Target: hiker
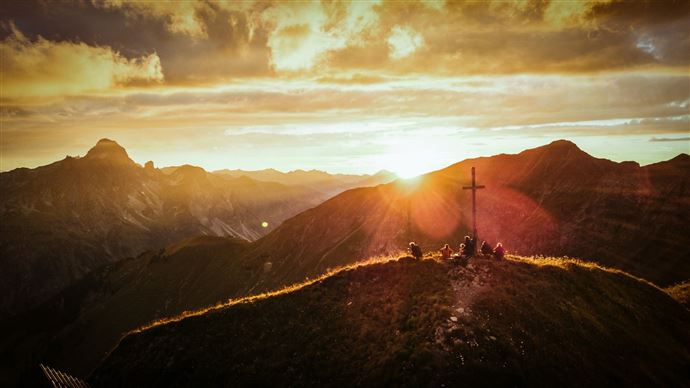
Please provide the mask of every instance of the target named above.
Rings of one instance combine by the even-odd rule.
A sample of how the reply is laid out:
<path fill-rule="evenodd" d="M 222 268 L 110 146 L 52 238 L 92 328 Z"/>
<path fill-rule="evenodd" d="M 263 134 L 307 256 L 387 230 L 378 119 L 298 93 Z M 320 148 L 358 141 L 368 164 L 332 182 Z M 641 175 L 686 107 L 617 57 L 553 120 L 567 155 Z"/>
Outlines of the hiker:
<path fill-rule="evenodd" d="M 459 247 L 458 252 L 459 257 L 465 257 L 466 255 L 466 247 L 464 243 L 461 243 Z"/>
<path fill-rule="evenodd" d="M 501 243 L 499 242 L 496 246 L 493 251 L 494 256 L 498 259 L 502 259 L 504 257 L 505 253 L 505 251 Z"/>
<path fill-rule="evenodd" d="M 465 245 L 465 252 L 464 256 L 471 257 L 473 257 L 475 253 L 475 243 L 473 239 L 468 236 L 465 236 L 464 247 Z"/>
<path fill-rule="evenodd" d="M 451 261 L 453 264 L 465 266 L 467 263 L 467 257 L 464 255 L 466 254 L 465 249 L 465 244 L 460 244 L 460 245 L 456 254 L 452 255 Z"/>
<path fill-rule="evenodd" d="M 409 245 L 410 254 L 416 259 L 419 260 L 422 258 L 422 251 L 420 247 L 416 244 L 414 242 L 410 242 Z"/>
<path fill-rule="evenodd" d="M 481 245 L 480 250 L 481 254 L 486 256 L 490 256 L 494 253 L 493 250 L 489 244 L 484 240 Z"/>
<path fill-rule="evenodd" d="M 445 246 L 439 250 L 442 256 L 442 259 L 450 259 L 451 255 L 455 252 L 450 248 L 449 244 L 445 244 Z"/>

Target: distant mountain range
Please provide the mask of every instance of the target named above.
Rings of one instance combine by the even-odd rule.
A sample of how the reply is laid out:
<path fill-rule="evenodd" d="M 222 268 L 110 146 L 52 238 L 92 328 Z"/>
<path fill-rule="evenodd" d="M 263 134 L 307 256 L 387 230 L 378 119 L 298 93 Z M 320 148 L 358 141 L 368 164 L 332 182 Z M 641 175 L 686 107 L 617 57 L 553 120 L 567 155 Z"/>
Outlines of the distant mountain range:
<path fill-rule="evenodd" d="M 307 187 L 323 193 L 328 196 L 336 194 L 351 188 L 358 187 L 374 186 L 380 184 L 390 182 L 398 178 L 395 174 L 386 170 L 382 170 L 372 175 L 361 175 L 331 174 L 318 170 L 296 170 L 285 173 L 274 169 L 268 169 L 253 171 L 224 169 L 213 172 L 217 174 L 234 177 L 248 177 L 258 181 L 275 182 L 287 185 L 295 185 Z"/>
<path fill-rule="evenodd" d="M 509 251 L 530 254 L 568 255 L 607 264 L 663 285 L 690 279 L 688 248 L 690 241 L 685 225 L 690 216 L 690 156 L 683 154 L 671 160 L 642 167 L 633 162 L 618 163 L 591 157 L 571 142 L 560 141 L 517 154 L 471 159 L 412 180 L 349 190 L 284 222 L 266 236 L 249 244 L 236 239 L 203 237 L 190 239 L 97 270 L 33 311 L 4 322 L 3 331 L 8 334 L 0 349 L 24 349 L 38 358 L 83 377 L 123 333 L 153 320 L 210 305 L 220 301 L 261 293 L 319 276 L 329 270 L 373 256 L 395 254 L 414 239 L 427 251 L 438 249 L 445 241 L 456 246 L 471 227 L 471 195 L 461 187 L 469 183 L 471 166 L 477 167 L 478 181 L 487 188 L 478 192 L 479 236 L 493 243 L 501 240 Z"/>
<path fill-rule="evenodd" d="M 36 306 L 91 270 L 107 263 L 136 255 L 146 250 L 162 247 L 184 238 L 199 235 L 231 236 L 253 241 L 271 231 L 284 220 L 320 203 L 333 193 L 357 180 L 352 176 L 340 178 L 321 172 L 317 174 L 326 182 L 322 188 L 316 180 L 307 185 L 284 184 L 260 181 L 248 177 L 209 173 L 201 168 L 187 165 L 169 169 L 164 173 L 148 162 L 142 167 L 130 159 L 126 150 L 113 141 L 103 138 L 83 157 L 69 157 L 49 165 L 32 169 L 22 168 L 0 174 L 0 212 L 3 220 L 0 229 L 0 319 Z M 362 184 L 391 178 L 382 175 L 377 177 L 364 176 L 356 177 Z"/>

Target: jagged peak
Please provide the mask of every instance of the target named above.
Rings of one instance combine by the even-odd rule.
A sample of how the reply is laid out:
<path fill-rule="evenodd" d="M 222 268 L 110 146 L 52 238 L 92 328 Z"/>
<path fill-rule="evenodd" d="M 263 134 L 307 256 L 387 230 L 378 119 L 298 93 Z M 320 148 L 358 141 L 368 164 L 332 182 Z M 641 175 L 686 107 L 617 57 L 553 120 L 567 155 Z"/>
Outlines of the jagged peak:
<path fill-rule="evenodd" d="M 101 160 L 119 163 L 134 164 L 134 162 L 130 159 L 126 150 L 116 142 L 107 138 L 103 138 L 98 141 L 95 146 L 88 151 L 84 159 L 91 160 Z"/>

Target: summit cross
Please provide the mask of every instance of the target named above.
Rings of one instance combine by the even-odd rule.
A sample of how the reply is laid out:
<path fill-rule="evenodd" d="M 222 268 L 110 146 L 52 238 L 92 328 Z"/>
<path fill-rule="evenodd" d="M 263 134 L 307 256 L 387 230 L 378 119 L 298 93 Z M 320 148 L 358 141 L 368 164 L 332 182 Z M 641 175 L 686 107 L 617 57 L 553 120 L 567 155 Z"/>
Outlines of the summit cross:
<path fill-rule="evenodd" d="M 474 242 L 474 253 L 476 253 L 477 243 L 476 245 L 477 237 L 476 214 L 476 190 L 485 188 L 485 185 L 477 185 L 475 177 L 475 167 L 472 167 L 471 171 L 472 177 L 472 186 L 464 186 L 462 190 L 472 190 L 472 202 L 473 224 L 473 235 L 472 237 Z"/>

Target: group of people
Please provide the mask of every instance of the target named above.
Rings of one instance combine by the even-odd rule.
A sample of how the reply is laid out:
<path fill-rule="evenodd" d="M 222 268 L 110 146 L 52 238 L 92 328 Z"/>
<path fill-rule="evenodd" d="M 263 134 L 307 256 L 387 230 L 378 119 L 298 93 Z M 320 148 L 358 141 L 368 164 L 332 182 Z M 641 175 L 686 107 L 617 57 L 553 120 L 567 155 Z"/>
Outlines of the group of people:
<path fill-rule="evenodd" d="M 452 249 L 449 244 L 446 244 L 439 250 L 443 259 L 447 260 L 452 259 L 466 259 L 475 256 L 478 252 L 480 256 L 488 257 L 494 257 L 501 260 L 505 254 L 505 250 L 500 242 L 493 248 L 485 241 L 483 241 L 477 253 L 475 239 L 465 235 L 464 242 L 460 244 L 457 252 Z M 415 243 L 410 241 L 409 248 L 410 254 L 417 259 L 421 259 L 422 255 L 422 249 Z"/>
<path fill-rule="evenodd" d="M 502 259 L 505 254 L 505 250 L 500 242 L 493 248 L 484 240 L 482 242 L 478 252 L 476 249 L 476 241 L 469 236 L 465 236 L 464 242 L 460 244 L 457 253 L 447 244 L 439 250 L 443 259 L 460 258 L 467 258 L 474 257 L 477 253 L 482 256 L 487 257 L 491 257 L 492 256 L 498 259 Z"/>

